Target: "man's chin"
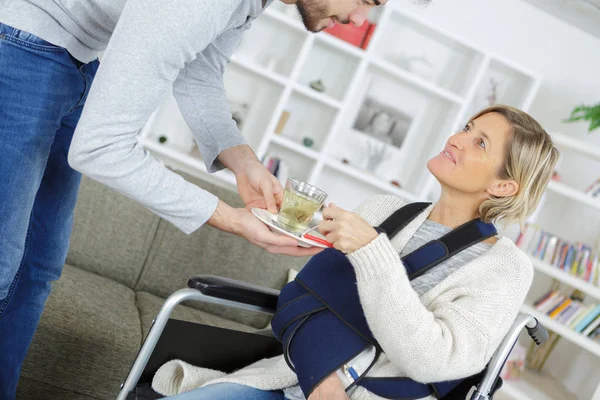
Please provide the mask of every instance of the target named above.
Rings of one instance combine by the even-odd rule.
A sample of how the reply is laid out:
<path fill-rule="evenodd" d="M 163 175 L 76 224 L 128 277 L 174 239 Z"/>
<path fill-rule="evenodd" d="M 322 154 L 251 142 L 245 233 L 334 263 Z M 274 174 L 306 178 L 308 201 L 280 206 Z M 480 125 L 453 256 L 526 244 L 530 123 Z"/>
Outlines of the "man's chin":
<path fill-rule="evenodd" d="M 322 23 L 312 24 L 308 24 L 304 23 L 305 27 L 308 31 L 315 33 L 321 32 L 327 28 L 327 26 Z"/>
<path fill-rule="evenodd" d="M 303 24 L 307 30 L 311 32 L 316 33 L 320 32 L 327 28 L 327 24 L 322 20 L 315 22 L 311 20 L 302 19 Z"/>

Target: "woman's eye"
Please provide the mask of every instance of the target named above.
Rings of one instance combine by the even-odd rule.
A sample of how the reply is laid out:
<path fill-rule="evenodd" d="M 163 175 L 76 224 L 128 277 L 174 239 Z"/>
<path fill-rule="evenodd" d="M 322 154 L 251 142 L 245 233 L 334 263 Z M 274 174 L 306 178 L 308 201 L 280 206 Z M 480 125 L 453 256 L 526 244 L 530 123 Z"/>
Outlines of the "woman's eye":
<path fill-rule="evenodd" d="M 463 129 L 464 132 L 468 132 L 470 129 L 468 124 L 464 126 Z"/>
<path fill-rule="evenodd" d="M 479 139 L 479 146 L 485 149 L 486 147 L 486 145 L 484 139 Z"/>

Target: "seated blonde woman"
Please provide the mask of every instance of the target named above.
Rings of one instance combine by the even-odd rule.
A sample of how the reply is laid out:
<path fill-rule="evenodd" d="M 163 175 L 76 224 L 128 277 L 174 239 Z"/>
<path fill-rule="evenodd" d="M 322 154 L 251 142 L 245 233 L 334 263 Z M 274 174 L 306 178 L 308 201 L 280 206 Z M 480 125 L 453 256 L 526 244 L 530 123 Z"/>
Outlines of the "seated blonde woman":
<path fill-rule="evenodd" d="M 390 231 L 390 218 L 413 206 L 394 196 L 377 196 L 365 202 L 353 213 L 332 205 L 323 210 L 324 220 L 318 228 L 335 247 L 316 255 L 290 284 L 282 291 L 273 324 L 274 335 L 284 343 L 284 356 L 263 360 L 229 375 L 200 368 L 169 364 L 159 370 L 153 384 L 156 390 L 166 395 L 178 394 L 173 400 L 235 399 L 282 400 L 415 398 L 432 399 L 443 396 L 456 383 L 483 370 L 514 320 L 531 284 L 533 270 L 529 259 L 509 239 L 497 236 L 491 222 L 521 223 L 534 211 L 552 174 L 558 155 L 549 136 L 535 120 L 521 110 L 499 105 L 484 110 L 474 116 L 462 130 L 449 138 L 443 150 L 428 162 L 427 167 L 441 185 L 441 196 L 435 204 L 418 206 L 412 216 Z M 310 315 L 298 308 L 297 315 L 282 321 L 280 316 L 310 297 L 316 306 Z M 454 246 L 453 250 L 444 257 L 422 261 L 428 266 L 415 274 L 414 253 L 423 259 L 441 249 L 441 253 Z M 351 275 L 337 276 L 325 290 L 316 288 L 343 269 L 351 270 Z M 339 292 L 341 297 L 328 301 L 329 292 Z M 358 306 L 352 304 L 354 292 Z"/>

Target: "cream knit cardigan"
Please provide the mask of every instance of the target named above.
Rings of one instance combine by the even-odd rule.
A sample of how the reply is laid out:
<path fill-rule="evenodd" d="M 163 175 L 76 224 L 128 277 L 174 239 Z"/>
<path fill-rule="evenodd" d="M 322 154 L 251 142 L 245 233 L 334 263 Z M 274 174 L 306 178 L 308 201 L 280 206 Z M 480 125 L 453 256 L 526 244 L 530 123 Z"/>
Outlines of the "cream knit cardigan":
<path fill-rule="evenodd" d="M 420 297 L 412 288 L 398 254 L 432 211 L 432 204 L 391 240 L 384 234 L 348 256 L 355 269 L 360 300 L 369 326 L 384 352 L 368 374 L 372 377 L 409 377 L 420 382 L 435 382 L 455 379 L 472 375 L 482 370 L 511 326 L 527 293 L 533 277 L 533 269 L 529 258 L 507 238 L 500 238 L 487 252 L 463 266 Z M 296 374 L 289 369 L 282 356 L 262 360 L 229 375 L 193 366 L 177 360 L 166 363 L 156 374 L 152 384 L 155 390 L 164 395 L 174 395 L 208 384 L 220 382 L 232 382 L 264 390 L 283 389 L 297 384 Z M 394 196 L 377 196 L 361 204 L 356 212 L 372 225 L 377 226 L 406 202 Z M 352 400 L 380 398 L 360 387 L 356 387 L 348 393 Z"/>

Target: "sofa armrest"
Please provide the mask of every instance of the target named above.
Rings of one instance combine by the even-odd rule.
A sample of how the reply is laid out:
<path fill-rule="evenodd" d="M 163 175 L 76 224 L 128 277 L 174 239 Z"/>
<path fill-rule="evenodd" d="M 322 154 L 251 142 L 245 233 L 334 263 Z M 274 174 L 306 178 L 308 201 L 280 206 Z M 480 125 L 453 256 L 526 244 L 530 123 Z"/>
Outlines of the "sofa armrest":
<path fill-rule="evenodd" d="M 269 310 L 273 313 L 275 312 L 280 291 L 228 278 L 210 275 L 198 275 L 190 278 L 188 282 L 188 286 L 199 291 L 206 296 L 208 296 L 256 306 Z"/>

